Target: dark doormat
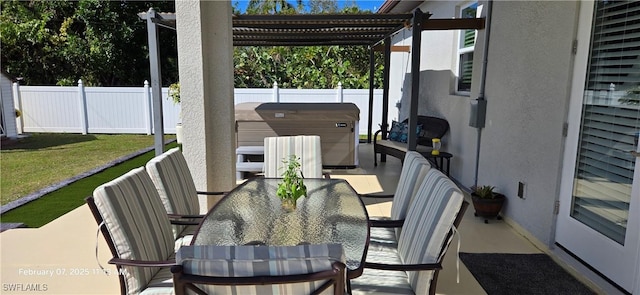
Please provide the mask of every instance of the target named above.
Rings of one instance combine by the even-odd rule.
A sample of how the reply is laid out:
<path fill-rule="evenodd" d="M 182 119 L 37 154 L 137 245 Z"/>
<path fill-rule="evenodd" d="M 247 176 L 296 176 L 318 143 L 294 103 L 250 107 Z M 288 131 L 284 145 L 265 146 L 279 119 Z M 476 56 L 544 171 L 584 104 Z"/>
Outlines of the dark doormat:
<path fill-rule="evenodd" d="M 460 253 L 460 258 L 483 288 L 489 295 L 508 294 L 594 294 L 596 293 L 572 276 L 545 254 L 507 254 L 485 253 Z"/>

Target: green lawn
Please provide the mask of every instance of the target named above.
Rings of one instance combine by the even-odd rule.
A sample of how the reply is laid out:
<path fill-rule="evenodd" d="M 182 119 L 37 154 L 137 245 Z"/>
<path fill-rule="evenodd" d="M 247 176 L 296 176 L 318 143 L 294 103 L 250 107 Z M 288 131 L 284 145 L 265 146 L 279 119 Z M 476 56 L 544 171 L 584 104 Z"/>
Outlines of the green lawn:
<path fill-rule="evenodd" d="M 1 157 L 1 180 L 2 204 L 4 204 L 73 176 L 99 167 L 121 157 L 153 145 L 153 136 L 139 135 L 88 135 L 66 134 L 36 134 L 21 140 L 17 143 L 2 146 Z M 90 195 L 97 186 L 125 173 L 133 168 L 142 166 L 155 155 L 152 151 L 78 181 L 46 195 L 37 200 L 3 214 L 0 218 L 2 222 L 22 222 L 31 227 L 38 227 L 83 204 L 84 198 Z"/>

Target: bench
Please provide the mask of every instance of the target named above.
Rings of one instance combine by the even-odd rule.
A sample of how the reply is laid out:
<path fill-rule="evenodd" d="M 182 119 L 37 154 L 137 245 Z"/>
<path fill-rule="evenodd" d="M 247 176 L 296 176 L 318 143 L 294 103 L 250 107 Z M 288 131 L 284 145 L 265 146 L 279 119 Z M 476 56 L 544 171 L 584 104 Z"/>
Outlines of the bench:
<path fill-rule="evenodd" d="M 441 138 L 449 131 L 449 124 L 445 119 L 429 116 L 425 116 L 419 115 L 417 118 L 417 125 L 422 125 L 422 128 L 418 136 L 416 150 L 422 154 L 430 152 L 433 138 Z M 374 166 L 377 166 L 377 154 L 380 154 L 380 162 L 386 162 L 386 154 L 402 160 L 408 150 L 408 144 L 403 142 L 388 140 L 390 139 L 377 139 L 379 135 L 383 130 L 382 129 L 375 132 L 373 139 L 374 149 Z M 409 119 L 405 119 L 402 123 L 407 124 Z"/>

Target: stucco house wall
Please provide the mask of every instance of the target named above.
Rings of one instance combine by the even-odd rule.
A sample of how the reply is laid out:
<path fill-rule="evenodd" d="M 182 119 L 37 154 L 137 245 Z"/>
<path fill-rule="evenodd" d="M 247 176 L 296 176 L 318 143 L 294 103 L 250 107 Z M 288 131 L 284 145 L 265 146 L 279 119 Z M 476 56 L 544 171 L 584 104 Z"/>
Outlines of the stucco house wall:
<path fill-rule="evenodd" d="M 494 7 L 488 61 L 495 61 L 487 67 L 487 126 L 483 131 L 480 159 L 479 182 L 493 183 L 511 198 L 505 213 L 544 243 L 553 244 L 554 222 L 554 206 L 559 194 L 564 143 L 563 128 L 567 116 L 574 56 L 572 52 L 572 45 L 575 38 L 579 7 L 578 2 L 551 2 L 525 1 L 519 2 L 495 2 Z M 516 198 L 518 181 L 526 183 L 525 199 Z"/>
<path fill-rule="evenodd" d="M 514 221 L 545 245 L 552 245 L 555 225 L 554 207 L 559 193 L 564 138 L 562 133 L 568 110 L 573 57 L 572 44 L 576 31 L 579 2 L 536 1 L 494 1 L 492 14 L 485 95 L 487 102 L 486 126 L 481 131 L 477 181 L 475 175 L 478 129 L 469 126 L 470 101 L 478 97 L 480 87 L 484 39 L 484 30 L 479 31 L 474 52 L 473 78 L 471 95 L 455 94 L 455 85 L 458 31 L 423 31 L 422 42 L 419 113 L 446 118 L 450 122 L 451 131 L 444 139 L 444 149 L 454 154 L 451 170 L 452 177 L 468 188 L 476 183 L 494 185 L 509 198 L 502 214 Z M 455 18 L 463 2 L 427 1 L 420 6 L 421 11 L 433 13 L 432 18 Z M 525 199 L 517 198 L 518 181 L 525 183 Z M 400 118 L 408 117 L 408 109 L 402 108 Z M 408 93 L 403 93 L 403 105 L 408 105 Z M 486 2 L 479 2 L 483 7 L 482 16 L 486 13 Z"/>
<path fill-rule="evenodd" d="M 13 79 L 7 75 L 4 71 L 0 71 L 0 95 L 2 106 L 2 117 L 5 122 L 2 122 L 4 130 L 4 135 L 8 138 L 13 138 L 17 137 L 17 125 L 16 120 L 13 93 Z"/>

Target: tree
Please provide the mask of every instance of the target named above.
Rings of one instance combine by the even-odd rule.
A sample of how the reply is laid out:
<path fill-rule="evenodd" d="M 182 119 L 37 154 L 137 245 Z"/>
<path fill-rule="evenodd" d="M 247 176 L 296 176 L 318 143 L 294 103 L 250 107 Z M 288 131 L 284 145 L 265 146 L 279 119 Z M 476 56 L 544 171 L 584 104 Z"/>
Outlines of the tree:
<path fill-rule="evenodd" d="M 295 14 L 301 11 L 304 7 L 301 0 L 296 0 L 297 4 L 295 6 L 289 3 L 285 0 L 250 0 L 247 9 L 247 14 Z"/>
<path fill-rule="evenodd" d="M 86 86 L 138 86 L 150 77 L 146 23 L 136 15 L 153 7 L 157 11 L 174 12 L 174 1 L 119 1 L 97 0 L 62 1 L 30 1 L 4 0 L 0 3 L 0 40 L 2 47 L 0 56 L 3 69 L 13 76 L 22 77 L 24 85 L 73 85 L 81 78 Z M 369 50 L 364 46 L 312 46 L 308 47 L 234 47 L 235 87 L 271 87 L 274 81 L 287 88 L 335 88 L 341 82 L 345 88 L 369 88 Z M 318 13 L 362 13 L 355 4 L 339 9 L 336 0 L 320 0 L 304 2 L 297 0 L 289 2 L 285 0 L 250 0 L 246 13 L 259 14 L 291 14 L 311 12 Z M 178 81 L 176 32 L 172 30 L 160 29 L 160 54 L 163 85 L 167 86 Z M 382 85 L 381 70 L 377 70 L 375 80 L 378 88 Z M 376 63 L 380 69 L 382 57 L 378 55 Z M 233 13 L 240 14 L 236 2 Z M 308 8 L 303 3 L 310 3 Z"/>
<path fill-rule="evenodd" d="M 30 85 L 73 85 L 81 78 L 86 85 L 109 86 L 118 86 L 141 85 L 149 76 L 149 68 L 146 23 L 136 15 L 153 7 L 159 11 L 174 11 L 173 1 L 116 1 L 94 0 L 66 1 L 1 1 L 0 26 L 0 41 L 2 45 L 1 59 L 3 68 L 12 75 L 25 78 L 23 83 Z M 177 80 L 177 56 L 175 31 L 160 30 L 161 38 L 164 42 L 161 50 L 164 84 L 169 85 L 171 81 Z"/>

